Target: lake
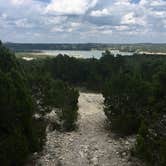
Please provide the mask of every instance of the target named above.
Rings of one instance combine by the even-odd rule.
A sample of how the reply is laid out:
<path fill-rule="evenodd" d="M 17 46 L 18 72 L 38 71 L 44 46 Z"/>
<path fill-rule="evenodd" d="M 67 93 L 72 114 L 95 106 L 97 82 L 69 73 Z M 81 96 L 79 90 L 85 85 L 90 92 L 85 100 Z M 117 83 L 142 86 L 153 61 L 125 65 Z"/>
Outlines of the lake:
<path fill-rule="evenodd" d="M 83 50 L 79 51 L 81 50 L 40 50 L 40 52 L 35 52 L 37 51 L 31 52 L 25 52 L 17 53 L 17 56 L 20 57 L 21 57 L 26 60 L 31 60 L 37 58 L 44 58 L 49 56 L 54 57 L 55 57 L 59 54 L 65 55 L 63 54 L 65 54 L 71 57 L 82 58 L 90 58 L 94 57 L 94 58 L 98 59 L 103 55 L 101 54 L 105 51 L 103 50 L 89 50 L 91 51 Z M 115 57 L 117 54 L 121 54 L 122 56 L 127 55 L 125 56 L 130 56 L 134 54 L 130 52 L 122 52 L 118 50 L 110 50 L 110 51 Z"/>
<path fill-rule="evenodd" d="M 104 52 L 104 50 L 91 50 L 86 51 L 82 50 L 84 51 L 76 50 L 42 50 L 41 53 L 45 55 L 53 56 L 57 56 L 59 54 L 63 54 L 63 55 L 65 54 L 72 57 L 81 58 L 91 58 L 93 57 L 98 59 L 102 56 L 102 52 Z M 110 50 L 112 54 L 116 55 L 115 56 L 118 54 L 120 54 L 124 56 L 125 55 L 130 56 L 134 54 L 130 52 L 122 52 L 118 50 Z"/>

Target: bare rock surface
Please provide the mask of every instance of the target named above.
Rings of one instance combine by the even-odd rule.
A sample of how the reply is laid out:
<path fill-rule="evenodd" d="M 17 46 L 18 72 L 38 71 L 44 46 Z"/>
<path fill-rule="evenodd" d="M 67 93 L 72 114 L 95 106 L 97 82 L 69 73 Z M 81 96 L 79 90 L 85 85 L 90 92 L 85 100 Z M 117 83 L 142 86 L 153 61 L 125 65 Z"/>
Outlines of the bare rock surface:
<path fill-rule="evenodd" d="M 43 151 L 41 155 L 37 161 L 35 165 L 40 166 L 140 166 L 144 165 L 137 160 L 130 157 L 130 150 L 135 142 L 135 136 L 124 138 L 117 138 L 109 131 L 105 129 L 105 124 L 106 118 L 103 111 L 103 102 L 104 100 L 102 94 L 86 93 L 80 93 L 79 102 L 79 109 L 78 130 L 68 133 L 61 133 L 56 130 L 47 134 L 47 141 Z"/>

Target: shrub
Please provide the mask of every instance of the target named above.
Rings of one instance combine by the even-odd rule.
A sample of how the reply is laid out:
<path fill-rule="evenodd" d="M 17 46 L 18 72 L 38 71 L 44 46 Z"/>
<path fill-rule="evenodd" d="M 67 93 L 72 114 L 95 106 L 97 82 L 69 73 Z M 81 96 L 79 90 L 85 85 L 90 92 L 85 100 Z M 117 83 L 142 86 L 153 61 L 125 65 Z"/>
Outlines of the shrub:
<path fill-rule="evenodd" d="M 22 165 L 30 154 L 41 149 L 42 145 L 42 141 L 40 138 L 44 138 L 45 134 L 45 129 L 43 127 L 40 137 L 38 133 L 39 129 L 32 117 L 35 110 L 35 107 L 29 91 L 26 85 L 25 80 L 25 76 L 22 69 L 18 63 L 14 55 L 7 49 L 0 45 L 0 116 L 0 164 L 5 166 L 18 165 Z"/>

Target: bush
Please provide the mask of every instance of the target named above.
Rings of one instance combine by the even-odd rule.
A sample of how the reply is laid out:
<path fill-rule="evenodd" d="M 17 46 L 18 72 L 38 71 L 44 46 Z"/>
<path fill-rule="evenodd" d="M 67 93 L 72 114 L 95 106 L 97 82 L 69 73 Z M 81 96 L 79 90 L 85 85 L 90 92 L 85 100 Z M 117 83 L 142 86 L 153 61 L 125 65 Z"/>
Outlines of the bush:
<path fill-rule="evenodd" d="M 137 138 L 136 149 L 136 155 L 147 162 L 147 164 L 151 166 L 154 165 L 161 166 L 165 166 L 166 164 L 166 140 L 165 136 L 158 135 L 157 133 L 158 132 L 151 128 L 150 130 L 149 126 L 142 125 L 139 130 Z"/>
<path fill-rule="evenodd" d="M 107 83 L 103 92 L 105 99 L 105 113 L 106 115 L 110 121 L 110 127 L 111 127 L 113 131 L 117 132 L 120 134 L 126 135 L 130 134 L 137 133 L 138 130 L 140 125 L 141 117 L 143 116 L 146 103 L 148 99 L 149 89 L 149 85 L 147 84 L 137 77 L 130 73 L 126 74 L 125 73 L 117 75 L 113 78 Z"/>
<path fill-rule="evenodd" d="M 14 56 L 9 50 L 0 45 L 0 107 L 1 105 L 0 112 L 0 164 L 5 166 L 18 165 L 22 165 L 30 154 L 41 149 L 43 143 L 41 138 L 44 138 L 45 134 L 45 128 L 42 128 L 42 132 L 40 132 L 41 135 L 39 136 L 38 127 L 32 117 L 35 110 L 35 107 L 29 91 L 26 85 L 25 80 L 25 76 L 22 69 Z"/>

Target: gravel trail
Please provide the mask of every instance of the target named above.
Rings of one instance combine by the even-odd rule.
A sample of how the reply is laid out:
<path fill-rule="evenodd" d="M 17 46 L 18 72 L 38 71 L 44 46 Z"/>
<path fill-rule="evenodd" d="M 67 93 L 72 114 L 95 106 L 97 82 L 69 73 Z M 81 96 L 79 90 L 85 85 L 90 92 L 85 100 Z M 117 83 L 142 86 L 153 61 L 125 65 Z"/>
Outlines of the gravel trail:
<path fill-rule="evenodd" d="M 142 164 L 137 160 L 130 157 L 130 148 L 134 145 L 135 141 L 134 136 L 125 138 L 116 138 L 110 131 L 105 129 L 105 124 L 106 118 L 103 111 L 103 102 L 104 100 L 101 94 L 89 93 L 80 93 L 79 102 L 79 109 L 78 130 L 68 133 L 62 133 L 55 131 L 51 132 L 47 134 L 47 141 L 43 151 L 43 153 L 37 161 L 37 166 L 41 165 L 42 166 L 142 166 Z"/>

